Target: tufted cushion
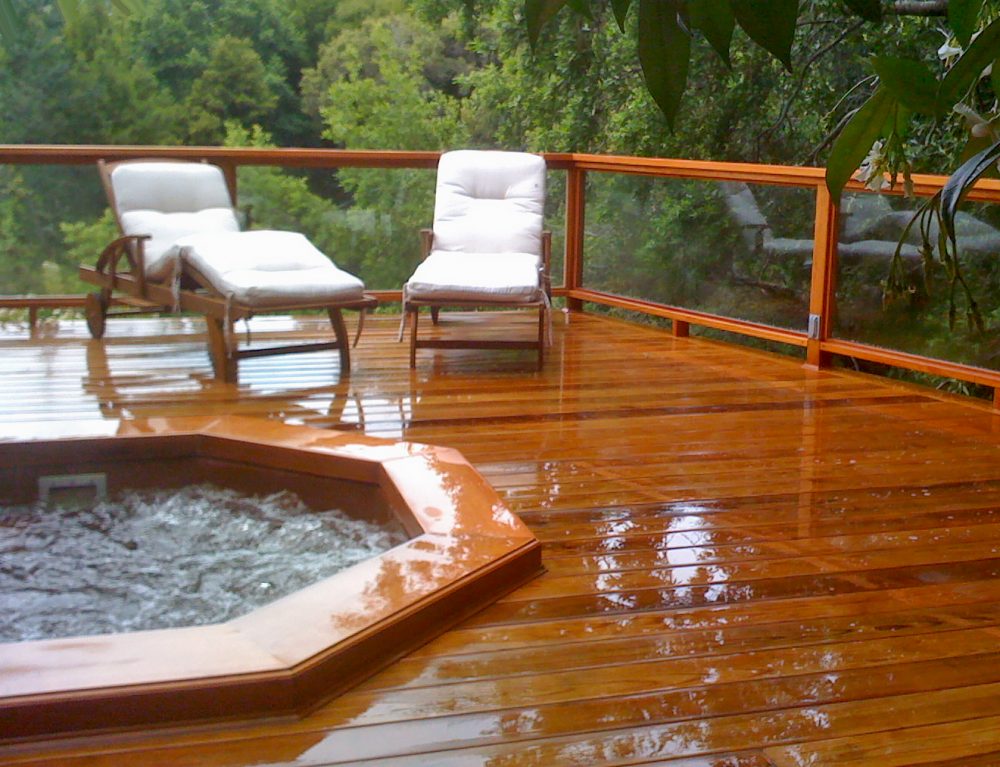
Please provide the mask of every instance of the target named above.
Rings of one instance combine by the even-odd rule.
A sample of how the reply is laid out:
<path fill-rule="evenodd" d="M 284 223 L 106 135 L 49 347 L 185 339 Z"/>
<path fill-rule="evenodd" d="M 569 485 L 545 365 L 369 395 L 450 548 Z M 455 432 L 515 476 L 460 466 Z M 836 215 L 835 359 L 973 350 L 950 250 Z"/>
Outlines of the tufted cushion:
<path fill-rule="evenodd" d="M 144 262 L 146 277 L 155 280 L 167 279 L 172 275 L 178 256 L 177 240 L 193 233 L 210 232 L 239 232 L 239 226 L 231 209 L 210 209 L 194 213 L 176 213 L 166 214 L 154 211 L 142 210 L 122 214 L 120 218 L 124 234 L 146 234 L 152 237 L 144 243 Z"/>
<path fill-rule="evenodd" d="M 443 154 L 439 160 L 433 230 L 435 250 L 470 253 L 525 253 L 539 256 L 541 252 L 546 167 L 544 159 L 537 155 L 514 152 L 460 150 Z"/>
<path fill-rule="evenodd" d="M 416 269 L 406 286 L 407 298 L 441 301 L 500 302 L 529 302 L 541 299 L 540 275 L 539 271 L 541 260 L 538 256 L 528 253 L 460 253 L 435 250 Z"/>
<path fill-rule="evenodd" d="M 217 166 L 196 163 L 151 161 L 120 164 L 111 170 L 110 179 L 118 215 L 124 234 L 137 235 L 145 234 L 152 238 L 145 243 L 145 273 L 150 279 L 159 280 L 172 276 L 178 253 L 175 242 L 186 235 L 208 232 L 239 232 L 239 226 L 223 173 Z"/>
<path fill-rule="evenodd" d="M 222 232 L 192 235 L 179 239 L 176 244 L 182 259 L 200 272 L 220 294 L 229 295 L 237 302 L 250 307 L 262 308 L 292 304 L 338 302 L 363 298 L 364 285 L 361 280 L 338 268 L 303 235 L 292 232 L 263 230 L 244 232 Z"/>

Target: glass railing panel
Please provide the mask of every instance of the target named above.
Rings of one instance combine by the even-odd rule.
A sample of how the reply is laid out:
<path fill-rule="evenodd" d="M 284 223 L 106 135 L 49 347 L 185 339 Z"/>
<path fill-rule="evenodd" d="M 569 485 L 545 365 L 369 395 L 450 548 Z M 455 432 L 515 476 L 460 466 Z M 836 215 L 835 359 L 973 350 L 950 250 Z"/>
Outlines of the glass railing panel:
<path fill-rule="evenodd" d="M 0 295 L 80 293 L 86 286 L 76 277 L 77 267 L 84 262 L 93 264 L 115 230 L 110 218 L 102 220 L 106 198 L 95 166 L 23 165 L 0 165 Z"/>
<path fill-rule="evenodd" d="M 566 185 L 567 173 L 563 171 L 550 169 L 547 174 L 547 181 L 545 215 L 545 229 L 551 232 L 552 242 L 552 251 L 550 272 L 552 287 L 560 287 L 564 285 L 564 270 L 566 219 Z"/>
<path fill-rule="evenodd" d="M 421 259 L 419 230 L 433 224 L 435 173 L 434 169 L 287 169 L 269 166 L 240 166 L 237 171 L 239 207 L 254 229 L 282 229 L 302 232 L 342 268 L 361 277 L 370 289 L 400 289 Z M 93 289 L 75 276 L 80 264 L 94 265 L 101 249 L 118 234 L 95 166 L 4 165 L 0 171 L 0 295 L 84 293 Z M 562 285 L 565 235 L 565 171 L 549 171 L 545 226 L 553 233 L 553 285 Z"/>
<path fill-rule="evenodd" d="M 341 268 L 360 277 L 369 289 L 399 289 L 422 259 L 419 230 L 430 226 L 433 214 L 435 174 L 431 169 L 376 169 L 362 168 L 294 170 L 271 167 L 244 167 L 238 171 L 240 205 L 251 206 L 252 227 L 294 230 L 306 235 Z"/>
<path fill-rule="evenodd" d="M 844 194 L 839 251 L 835 337 L 944 360 L 1000 370 L 1000 204 L 964 203 L 957 218 L 960 273 L 969 291 L 956 281 L 953 293 L 949 275 L 940 266 L 927 273 L 920 251 L 921 240 L 917 225 L 911 228 L 900 249 L 898 268 L 900 290 L 891 295 L 885 290 L 890 281 L 890 263 L 908 224 L 924 200 L 864 193 Z M 937 227 L 934 223 L 931 235 L 936 240 Z M 973 311 L 969 296 L 976 303 Z"/>
<path fill-rule="evenodd" d="M 255 228 L 280 228 L 301 231 L 335 260 L 338 265 L 362 278 L 369 289 L 387 290 L 400 289 L 421 260 L 419 229 L 432 227 L 436 171 L 432 169 L 371 169 L 361 168 L 294 171 L 268 167 L 242 167 L 239 171 L 239 193 L 241 204 L 251 206 L 251 219 Z M 559 286 L 563 281 L 563 258 L 565 238 L 565 171 L 549 171 L 544 227 L 552 232 L 552 285 Z"/>
<path fill-rule="evenodd" d="M 588 173 L 584 258 L 584 285 L 595 290 L 804 332 L 807 325 L 816 195 L 812 189 L 792 188 L 595 173 Z"/>

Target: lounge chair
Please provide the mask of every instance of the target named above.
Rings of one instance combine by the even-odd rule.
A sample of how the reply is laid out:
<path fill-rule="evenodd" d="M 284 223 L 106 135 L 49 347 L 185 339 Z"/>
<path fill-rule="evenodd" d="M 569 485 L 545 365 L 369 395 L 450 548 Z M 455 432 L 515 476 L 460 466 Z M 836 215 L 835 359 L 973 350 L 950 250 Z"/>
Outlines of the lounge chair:
<path fill-rule="evenodd" d="M 549 265 L 551 250 L 551 234 L 543 231 L 546 165 L 539 155 L 515 152 L 461 150 L 442 154 L 438 167 L 433 229 L 421 231 L 424 258 L 403 288 L 403 315 L 400 326 L 400 341 L 408 318 L 411 322 L 410 345 L 410 368 L 415 367 L 417 348 L 536 349 L 539 369 L 543 366 L 550 301 Z M 532 307 L 539 309 L 537 337 L 530 340 L 418 338 L 419 310 L 430 307 L 432 319 L 437 325 L 441 308 Z"/>
<path fill-rule="evenodd" d="M 240 231 L 234 195 L 221 168 L 210 164 L 179 161 L 141 160 L 99 164 L 100 175 L 122 235 L 105 248 L 95 267 L 80 266 L 80 278 L 101 288 L 87 298 L 87 322 L 93 338 L 102 338 L 112 296 L 117 291 L 142 311 L 187 311 L 205 314 L 210 355 L 216 377 L 233 383 L 237 378 L 240 358 L 331 349 L 339 350 L 342 375 L 350 370 L 350 343 L 341 310 L 354 309 L 360 312 L 356 342 L 360 335 L 365 311 L 378 305 L 359 279 L 339 269 L 300 233 L 276 231 Z M 233 331 L 234 322 L 260 313 L 326 309 L 332 325 L 335 341 L 240 349 Z"/>

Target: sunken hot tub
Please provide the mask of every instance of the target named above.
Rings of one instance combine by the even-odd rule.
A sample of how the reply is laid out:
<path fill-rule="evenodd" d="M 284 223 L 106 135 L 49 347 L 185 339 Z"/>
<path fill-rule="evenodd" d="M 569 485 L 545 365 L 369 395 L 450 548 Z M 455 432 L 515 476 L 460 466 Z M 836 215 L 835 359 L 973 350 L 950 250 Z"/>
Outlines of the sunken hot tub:
<path fill-rule="evenodd" d="M 312 508 L 336 507 L 364 519 L 395 516 L 411 538 L 381 554 L 228 621 L 211 625 L 0 644 L 0 738 L 13 739 L 160 724 L 306 713 L 540 572 L 540 545 L 522 523 L 506 509 L 488 483 L 455 450 L 286 425 L 252 418 L 222 417 L 121 421 L 114 436 L 0 442 L 0 505 L 24 504 L 36 499 L 40 482 L 54 491 L 78 491 L 74 477 L 97 478 L 109 490 L 192 485 L 207 481 L 251 494 L 292 490 Z"/>

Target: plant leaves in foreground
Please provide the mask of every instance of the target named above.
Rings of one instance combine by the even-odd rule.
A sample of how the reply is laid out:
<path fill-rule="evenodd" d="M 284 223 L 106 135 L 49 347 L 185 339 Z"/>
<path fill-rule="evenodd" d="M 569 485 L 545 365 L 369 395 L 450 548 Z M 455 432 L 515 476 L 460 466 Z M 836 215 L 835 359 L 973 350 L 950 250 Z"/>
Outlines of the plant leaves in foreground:
<path fill-rule="evenodd" d="M 968 160 L 953 173 L 942 189 L 941 194 L 940 212 L 942 229 L 954 244 L 956 240 L 955 229 L 955 218 L 959 204 L 977 180 L 993 167 L 1000 158 L 1000 141 L 997 141 Z"/>
<path fill-rule="evenodd" d="M 891 56 L 877 56 L 872 59 L 873 68 L 878 75 L 882 85 L 889 90 L 898 101 L 912 111 L 931 116 L 936 115 L 938 82 L 928 66 L 920 61 Z"/>
<path fill-rule="evenodd" d="M 640 63 L 647 88 L 666 118 L 669 126 L 673 129 L 683 93 L 686 87 L 690 53 L 690 38 L 678 21 L 681 0 L 639 0 L 639 33 L 638 48 Z"/>
<path fill-rule="evenodd" d="M 799 10 L 799 0 L 730 0 L 730 4 L 738 24 L 751 39 L 781 61 L 787 70 L 791 71 L 791 49 L 794 38 Z"/>
<path fill-rule="evenodd" d="M 622 32 L 625 32 L 625 23 L 631 0 L 612 0 L 612 8 L 617 22 Z"/>
<path fill-rule="evenodd" d="M 731 42 L 735 25 L 735 19 L 730 6 L 728 0 L 689 0 L 687 7 L 692 27 L 702 32 L 709 43 L 727 65 L 731 68 L 730 51 Z"/>
<path fill-rule="evenodd" d="M 948 22 L 958 41 L 963 47 L 967 47 L 976 28 L 979 15 L 983 5 L 983 0 L 949 0 L 947 10 Z"/>
<path fill-rule="evenodd" d="M 980 79 L 984 70 L 995 60 L 1000 49 L 1000 17 L 986 27 L 966 49 L 942 80 L 938 91 L 938 103 L 940 111 L 944 112 L 963 97 L 968 90 Z"/>
<path fill-rule="evenodd" d="M 846 124 L 834 142 L 827 165 L 826 182 L 832 197 L 838 200 L 844 187 L 858 168 L 875 142 L 881 135 L 886 122 L 894 115 L 895 100 L 887 89 L 880 87 L 857 111 Z"/>
<path fill-rule="evenodd" d="M 528 31 L 529 40 L 532 46 L 536 44 L 543 26 L 566 4 L 567 0 L 525 0 L 524 7 L 525 18 Z"/>

